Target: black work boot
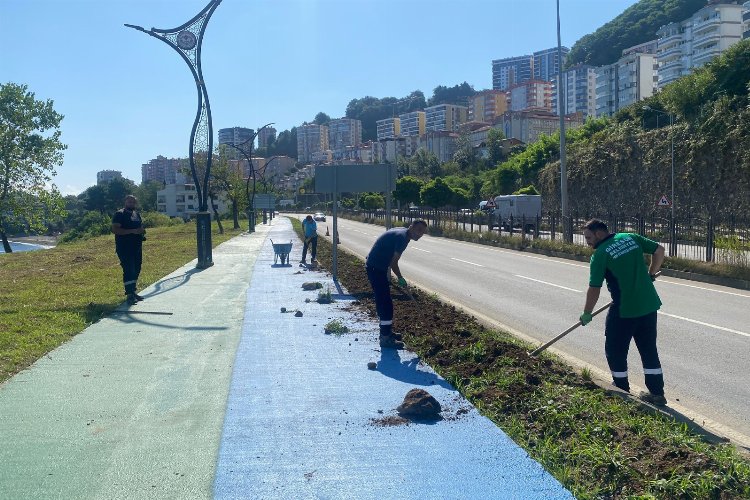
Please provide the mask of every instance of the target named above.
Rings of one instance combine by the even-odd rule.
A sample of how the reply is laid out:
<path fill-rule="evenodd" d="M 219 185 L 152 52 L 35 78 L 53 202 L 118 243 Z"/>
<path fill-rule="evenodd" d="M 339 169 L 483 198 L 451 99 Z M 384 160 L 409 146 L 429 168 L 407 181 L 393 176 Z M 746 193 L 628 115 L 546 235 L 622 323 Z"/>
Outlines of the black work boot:
<path fill-rule="evenodd" d="M 134 293 L 128 293 L 127 296 L 126 300 L 128 305 L 133 305 L 137 304 L 138 301 Z"/>
<path fill-rule="evenodd" d="M 653 394 L 652 392 L 641 391 L 638 398 L 647 403 L 657 406 L 667 406 L 667 401 L 664 395 Z"/>
<path fill-rule="evenodd" d="M 404 343 L 400 341 L 396 340 L 395 335 L 391 334 L 392 335 L 380 335 L 379 340 L 379 344 L 381 348 L 404 349 Z"/>

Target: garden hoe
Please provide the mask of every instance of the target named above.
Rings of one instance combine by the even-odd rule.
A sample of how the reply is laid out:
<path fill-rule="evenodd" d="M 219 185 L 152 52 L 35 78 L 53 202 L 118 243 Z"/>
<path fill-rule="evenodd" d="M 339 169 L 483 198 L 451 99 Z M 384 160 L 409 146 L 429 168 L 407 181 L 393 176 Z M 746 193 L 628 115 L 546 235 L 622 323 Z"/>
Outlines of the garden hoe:
<path fill-rule="evenodd" d="M 529 353 L 529 357 L 535 357 L 562 338 L 583 324 L 579 321 L 546 343 L 534 350 Z M 592 314 L 592 318 L 608 308 L 613 304 L 610 301 L 609 303 L 596 310 Z M 662 271 L 658 271 L 655 276 L 659 276 Z"/>

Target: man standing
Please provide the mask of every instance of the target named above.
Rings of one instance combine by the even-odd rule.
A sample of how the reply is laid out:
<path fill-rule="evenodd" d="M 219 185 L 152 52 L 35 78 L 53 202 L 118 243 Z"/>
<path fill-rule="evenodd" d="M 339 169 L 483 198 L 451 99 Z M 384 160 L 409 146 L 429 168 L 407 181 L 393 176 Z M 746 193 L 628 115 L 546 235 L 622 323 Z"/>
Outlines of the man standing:
<path fill-rule="evenodd" d="M 590 261 L 590 278 L 584 311 L 580 318 L 582 325 L 588 324 L 592 318 L 591 314 L 598 300 L 602 284 L 605 279 L 612 298 L 612 305 L 608 312 L 605 325 L 605 352 L 615 386 L 629 392 L 627 358 L 631 339 L 635 340 L 643 364 L 646 386 L 650 392 L 642 392 L 639 397 L 646 402 L 661 406 L 665 405 L 663 374 L 656 346 L 657 330 L 657 311 L 662 305 L 653 282 L 664 260 L 664 248 L 656 242 L 634 233 L 609 233 L 606 224 L 594 218 L 584 226 L 584 236 L 588 245 L 595 249 Z M 651 255 L 650 266 L 646 267 L 644 260 L 644 253 Z"/>
<path fill-rule="evenodd" d="M 308 215 L 302 223 L 304 231 L 304 242 L 302 254 L 302 258 L 300 262 L 304 264 L 306 261 L 306 257 L 309 245 L 311 248 L 311 262 L 316 262 L 317 244 L 317 224 L 311 215 Z"/>
<path fill-rule="evenodd" d="M 123 282 L 128 305 L 133 305 L 144 298 L 136 293 L 136 286 L 142 263 L 142 242 L 145 238 L 145 232 L 140 215 L 137 211 L 137 200 L 135 196 L 127 195 L 124 202 L 124 208 L 117 211 L 112 220 L 112 231 L 115 235 L 116 250 L 123 272 Z"/>
<path fill-rule="evenodd" d="M 388 275 L 388 267 L 392 269 L 398 278 L 398 282 L 401 287 L 406 287 L 407 284 L 399 268 L 398 263 L 401 255 L 411 240 L 418 241 L 428 229 L 425 220 L 414 220 L 408 228 L 393 228 L 383 233 L 375 242 L 366 259 L 366 271 L 375 295 L 376 308 L 380 323 L 380 347 L 401 349 L 405 346 L 400 340 L 400 334 L 393 334 L 393 305 L 391 297 Z"/>

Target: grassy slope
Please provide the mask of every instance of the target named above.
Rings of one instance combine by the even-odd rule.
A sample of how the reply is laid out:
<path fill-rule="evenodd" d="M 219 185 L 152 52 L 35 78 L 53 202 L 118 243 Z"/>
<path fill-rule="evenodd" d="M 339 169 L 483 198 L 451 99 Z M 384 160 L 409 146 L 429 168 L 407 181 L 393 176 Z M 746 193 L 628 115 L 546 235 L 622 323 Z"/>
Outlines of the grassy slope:
<path fill-rule="evenodd" d="M 54 349 L 121 304 L 124 300 L 121 269 L 114 251 L 114 235 L 107 235 L 84 241 L 61 245 L 51 250 L 18 253 L 0 256 L 0 383 L 31 364 L 36 360 Z M 195 224 L 189 223 L 184 225 L 149 229 L 144 248 L 143 268 L 139 280 L 140 288 L 148 286 L 196 257 Z M 226 229 L 224 235 L 212 234 L 213 245 L 219 244 L 242 231 Z"/>

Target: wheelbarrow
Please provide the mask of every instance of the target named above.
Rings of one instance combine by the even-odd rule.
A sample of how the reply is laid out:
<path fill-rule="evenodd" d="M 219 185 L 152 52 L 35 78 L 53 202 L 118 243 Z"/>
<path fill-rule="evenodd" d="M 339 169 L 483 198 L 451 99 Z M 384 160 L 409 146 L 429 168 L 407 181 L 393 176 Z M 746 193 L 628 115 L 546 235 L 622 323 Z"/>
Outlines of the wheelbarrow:
<path fill-rule="evenodd" d="M 280 260 L 282 265 L 289 264 L 289 255 L 291 251 L 292 246 L 292 242 L 286 243 L 275 243 L 271 240 L 274 252 L 274 265 Z"/>

